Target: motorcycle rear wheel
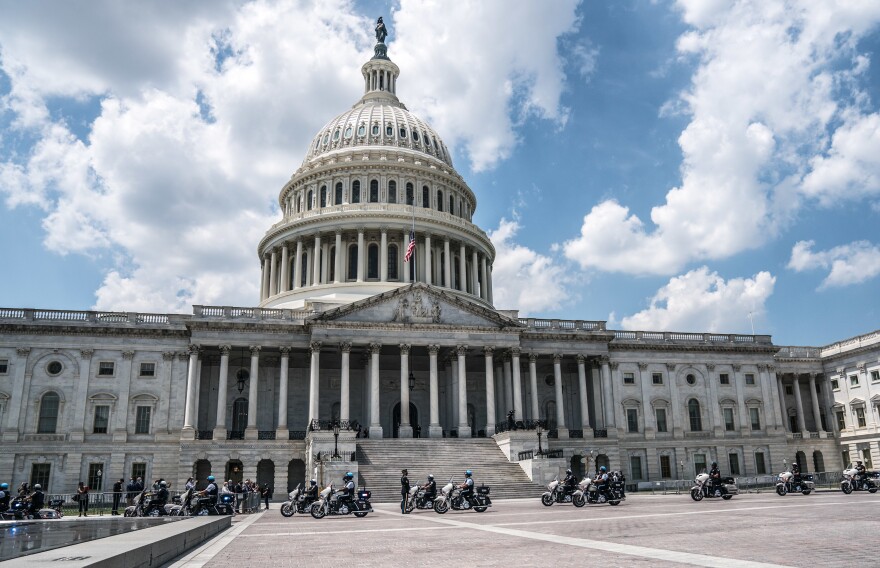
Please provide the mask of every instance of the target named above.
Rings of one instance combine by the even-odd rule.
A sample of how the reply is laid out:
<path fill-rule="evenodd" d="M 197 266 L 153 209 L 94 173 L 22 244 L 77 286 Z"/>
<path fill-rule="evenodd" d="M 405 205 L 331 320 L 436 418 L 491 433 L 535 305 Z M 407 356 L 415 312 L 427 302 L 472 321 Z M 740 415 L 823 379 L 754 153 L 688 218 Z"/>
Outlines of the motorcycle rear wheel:
<path fill-rule="evenodd" d="M 806 490 L 802 490 L 801 493 L 806 496 L 810 494 L 812 490 L 810 489 L 804 489 Z"/>
<path fill-rule="evenodd" d="M 483 506 L 474 506 L 474 511 L 478 512 L 479 513 L 485 512 L 487 509 L 487 507 Z"/>
<path fill-rule="evenodd" d="M 324 507 L 320 506 L 315 506 L 311 508 L 311 515 L 316 519 L 320 519 L 324 517 L 325 515 Z"/>
<path fill-rule="evenodd" d="M 543 505 L 548 507 L 553 505 L 554 501 L 553 497 L 551 496 L 546 495 L 542 495 L 541 500 L 541 502 Z"/>
<path fill-rule="evenodd" d="M 781 496 L 785 496 L 787 494 L 787 490 L 782 486 L 777 486 L 776 490 L 777 494 Z"/>
<path fill-rule="evenodd" d="M 617 499 L 613 499 L 608 501 L 609 505 L 614 506 L 615 506 L 619 505 L 621 501 Z"/>
<path fill-rule="evenodd" d="M 586 503 L 586 499 L 582 496 L 575 496 L 572 501 L 573 505 L 578 508 L 583 507 Z"/>
<path fill-rule="evenodd" d="M 722 496 L 722 499 L 727 500 L 728 500 L 732 499 L 733 495 L 727 494 Z"/>
<path fill-rule="evenodd" d="M 851 494 L 853 490 L 851 486 L 848 484 L 844 484 L 841 488 L 844 494 Z"/>
<path fill-rule="evenodd" d="M 355 511 L 354 513 L 355 517 L 362 518 L 367 516 L 368 512 L 369 511 Z"/>
<path fill-rule="evenodd" d="M 445 514 L 449 509 L 449 504 L 443 501 L 439 501 L 434 503 L 434 511 L 440 514 Z"/>
<path fill-rule="evenodd" d="M 280 510 L 282 516 L 287 517 L 292 517 L 295 513 L 295 505 L 287 503 L 283 503 Z"/>
<path fill-rule="evenodd" d="M 868 492 L 872 494 L 876 493 L 878 490 L 878 488 L 876 487 L 872 487 L 868 489 Z"/>
<path fill-rule="evenodd" d="M 691 496 L 693 500 L 698 502 L 702 500 L 704 496 L 702 491 L 699 489 L 693 489 L 691 492 Z"/>

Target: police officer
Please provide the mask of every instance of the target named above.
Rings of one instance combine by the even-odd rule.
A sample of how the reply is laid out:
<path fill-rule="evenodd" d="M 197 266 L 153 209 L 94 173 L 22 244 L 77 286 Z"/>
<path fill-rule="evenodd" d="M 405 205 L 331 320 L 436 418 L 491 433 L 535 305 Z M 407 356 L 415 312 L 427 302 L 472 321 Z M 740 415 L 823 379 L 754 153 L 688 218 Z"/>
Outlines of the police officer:
<path fill-rule="evenodd" d="M 433 475 L 429 474 L 427 478 L 427 482 L 420 487 L 425 491 L 423 498 L 424 502 L 433 501 L 436 497 L 436 483 Z"/>
<path fill-rule="evenodd" d="M 608 475 L 606 466 L 601 466 L 594 482 L 596 484 L 598 491 L 602 494 L 607 496 L 608 482 Z"/>
<path fill-rule="evenodd" d="M 710 477 L 712 492 L 714 493 L 721 490 L 721 477 L 717 462 L 713 461 L 711 464 L 711 468 L 709 473 Z"/>
<path fill-rule="evenodd" d="M 8 510 L 10 501 L 10 494 L 9 487 L 7 483 L 2 483 L 0 486 L 0 512 Z"/>
<path fill-rule="evenodd" d="M 797 484 L 801 482 L 801 478 L 799 466 L 797 462 L 793 460 L 791 467 L 791 472 L 793 475 L 793 484 Z"/>
<path fill-rule="evenodd" d="M 154 507 L 156 507 L 160 516 L 165 515 L 165 505 L 168 501 L 169 497 L 169 492 L 167 488 L 167 482 L 163 480 L 158 482 L 158 489 L 154 496 L 150 501 L 148 507 L 148 511 Z"/>
<path fill-rule="evenodd" d="M 217 486 L 215 483 L 215 478 L 212 474 L 207 477 L 208 486 L 203 490 L 198 492 L 199 497 L 195 513 L 198 514 L 204 506 L 216 504 L 219 491 Z"/>
<path fill-rule="evenodd" d="M 355 491 L 355 484 L 353 480 L 354 476 L 353 472 L 347 472 L 343 477 L 343 487 L 338 492 L 338 501 L 350 501 Z"/>
<path fill-rule="evenodd" d="M 410 482 L 408 478 L 408 470 L 404 468 L 401 472 L 400 485 L 401 483 L 401 514 L 407 514 L 406 507 L 407 500 L 410 489 Z"/>
<path fill-rule="evenodd" d="M 319 491 L 318 490 L 317 482 L 315 479 L 311 479 L 309 487 L 305 491 L 305 496 L 306 500 L 314 501 L 317 499 Z"/>
<path fill-rule="evenodd" d="M 29 505 L 28 512 L 33 515 L 36 515 L 38 511 L 44 507 L 45 499 L 45 495 L 42 491 L 41 484 L 35 484 L 32 492 L 29 496 Z"/>
<path fill-rule="evenodd" d="M 866 468 L 862 461 L 857 461 L 855 468 L 857 472 L 855 476 L 857 487 L 860 487 L 866 478 L 865 473 L 866 475 Z"/>
<path fill-rule="evenodd" d="M 474 491 L 474 483 L 471 470 L 466 470 L 465 475 L 465 479 L 463 483 L 459 485 L 460 493 L 459 497 L 466 500 L 471 501 Z"/>
<path fill-rule="evenodd" d="M 564 481 L 564 486 L 566 494 L 571 494 L 576 490 L 577 486 L 577 478 L 573 473 L 571 469 L 566 469 L 566 475 Z"/>

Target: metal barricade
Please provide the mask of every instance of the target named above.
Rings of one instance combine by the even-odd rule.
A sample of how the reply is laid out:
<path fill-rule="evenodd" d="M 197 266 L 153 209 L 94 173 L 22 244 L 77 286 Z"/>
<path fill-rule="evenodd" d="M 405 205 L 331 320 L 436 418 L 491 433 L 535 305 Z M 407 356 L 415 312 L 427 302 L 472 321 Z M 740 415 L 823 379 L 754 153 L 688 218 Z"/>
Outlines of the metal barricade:
<path fill-rule="evenodd" d="M 259 492 L 248 492 L 246 493 L 240 493 L 236 494 L 236 511 L 238 512 L 247 514 L 256 512 L 260 510 L 260 500 L 261 496 Z"/>

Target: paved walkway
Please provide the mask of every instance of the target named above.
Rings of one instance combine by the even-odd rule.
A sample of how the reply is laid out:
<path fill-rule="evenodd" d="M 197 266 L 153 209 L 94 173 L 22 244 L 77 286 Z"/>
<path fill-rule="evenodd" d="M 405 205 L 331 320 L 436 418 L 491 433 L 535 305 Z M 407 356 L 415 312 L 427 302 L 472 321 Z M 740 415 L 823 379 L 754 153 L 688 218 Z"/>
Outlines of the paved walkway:
<path fill-rule="evenodd" d="M 376 512 L 365 518 L 335 517 L 318 520 L 302 515 L 286 519 L 275 509 L 240 521 L 226 534 L 174 566 L 192 568 L 295 566 L 455 566 L 581 566 L 585 565 L 658 567 L 680 565 L 722 567 L 817 566 L 877 566 L 878 558 L 874 541 L 880 529 L 880 495 L 858 494 L 847 496 L 838 492 L 780 497 L 774 494 L 742 495 L 728 501 L 693 502 L 688 495 L 648 496 L 632 495 L 619 507 L 556 505 L 546 508 L 536 499 L 497 501 L 487 513 L 450 512 L 442 516 L 427 510 L 404 516 L 390 504 L 375 505 Z"/>

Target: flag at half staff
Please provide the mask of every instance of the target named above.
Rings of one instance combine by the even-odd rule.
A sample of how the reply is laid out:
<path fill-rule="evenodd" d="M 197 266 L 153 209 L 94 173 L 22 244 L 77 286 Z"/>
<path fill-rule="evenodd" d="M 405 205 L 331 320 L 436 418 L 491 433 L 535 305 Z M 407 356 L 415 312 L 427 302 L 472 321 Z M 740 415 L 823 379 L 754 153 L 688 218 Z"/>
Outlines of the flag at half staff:
<path fill-rule="evenodd" d="M 407 247 L 404 258 L 404 262 L 409 262 L 411 258 L 415 251 L 416 244 L 414 231 L 412 231 L 410 236 L 410 240 Z"/>

